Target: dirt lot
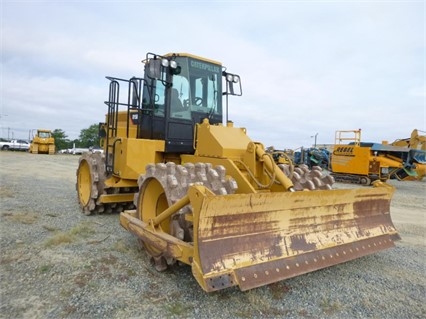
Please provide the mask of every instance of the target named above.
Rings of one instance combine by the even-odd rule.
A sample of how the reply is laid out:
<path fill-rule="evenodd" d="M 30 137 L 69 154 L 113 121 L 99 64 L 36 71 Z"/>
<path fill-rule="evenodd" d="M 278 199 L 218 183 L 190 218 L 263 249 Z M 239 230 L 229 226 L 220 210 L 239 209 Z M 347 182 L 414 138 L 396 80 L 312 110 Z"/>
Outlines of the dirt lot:
<path fill-rule="evenodd" d="M 396 188 L 391 209 L 392 218 L 402 238 L 394 248 L 339 265 L 246 292 L 233 288 L 209 294 L 204 293 L 193 278 L 189 267 L 177 267 L 162 273 L 154 272 L 147 256 L 138 247 L 136 239 L 119 226 L 118 215 L 83 216 L 78 206 L 75 189 L 75 174 L 79 156 L 65 155 L 40 155 L 12 152 L 0 152 L 0 245 L 0 281 L 1 285 L 0 318 L 267 318 L 426 318 L 426 182 L 391 182 Z"/>

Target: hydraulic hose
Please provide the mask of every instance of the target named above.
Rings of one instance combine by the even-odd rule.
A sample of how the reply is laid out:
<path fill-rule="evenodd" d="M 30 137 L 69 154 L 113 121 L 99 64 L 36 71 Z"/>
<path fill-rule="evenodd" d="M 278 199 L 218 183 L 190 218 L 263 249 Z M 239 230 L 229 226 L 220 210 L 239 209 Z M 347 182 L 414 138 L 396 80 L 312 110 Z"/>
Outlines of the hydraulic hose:
<path fill-rule="evenodd" d="M 293 187 L 294 187 L 293 183 L 275 163 L 273 160 L 272 156 L 264 156 L 267 155 L 265 151 L 260 147 L 256 144 L 256 154 L 260 160 L 262 158 L 265 166 L 269 171 L 274 173 L 275 177 L 275 179 L 283 185 L 287 191 L 294 191 Z"/>

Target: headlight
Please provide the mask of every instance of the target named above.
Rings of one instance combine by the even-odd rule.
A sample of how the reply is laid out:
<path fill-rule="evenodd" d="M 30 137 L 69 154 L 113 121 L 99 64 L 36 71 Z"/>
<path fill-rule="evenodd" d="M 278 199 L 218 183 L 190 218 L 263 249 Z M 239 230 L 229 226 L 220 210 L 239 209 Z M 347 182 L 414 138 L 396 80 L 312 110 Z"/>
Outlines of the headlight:
<path fill-rule="evenodd" d="M 162 59 L 161 63 L 163 67 L 168 67 L 169 65 L 169 61 L 166 59 Z"/>
<path fill-rule="evenodd" d="M 171 61 L 170 62 L 170 67 L 174 69 L 178 68 L 177 67 L 177 62 L 173 60 Z"/>
<path fill-rule="evenodd" d="M 233 75 L 232 74 L 228 74 L 227 73 L 226 78 L 228 82 L 232 82 L 233 80 Z"/>

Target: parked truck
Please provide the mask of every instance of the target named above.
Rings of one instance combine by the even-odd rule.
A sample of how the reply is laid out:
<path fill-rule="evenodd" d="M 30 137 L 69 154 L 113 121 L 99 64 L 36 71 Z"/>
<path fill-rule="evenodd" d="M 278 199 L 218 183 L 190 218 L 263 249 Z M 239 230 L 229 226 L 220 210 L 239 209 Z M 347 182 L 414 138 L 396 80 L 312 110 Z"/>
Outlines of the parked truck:
<path fill-rule="evenodd" d="M 17 151 L 28 151 L 30 146 L 30 145 L 27 141 L 23 140 L 19 140 L 13 139 L 15 140 L 12 140 L 4 142 L 0 142 L 0 149 L 6 151 L 10 150 Z"/>

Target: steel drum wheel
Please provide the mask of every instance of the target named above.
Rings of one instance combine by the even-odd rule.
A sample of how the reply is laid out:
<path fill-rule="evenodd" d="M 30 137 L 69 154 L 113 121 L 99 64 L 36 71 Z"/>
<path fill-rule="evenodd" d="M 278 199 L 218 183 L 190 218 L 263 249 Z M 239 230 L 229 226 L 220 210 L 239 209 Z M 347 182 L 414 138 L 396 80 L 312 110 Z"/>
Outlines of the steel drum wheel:
<path fill-rule="evenodd" d="M 207 163 L 188 163 L 184 166 L 173 163 L 159 163 L 157 164 L 149 164 L 146 169 L 146 174 L 140 176 L 138 183 L 140 188 L 136 202 L 137 212 L 138 218 L 150 225 L 150 221 L 187 194 L 189 185 L 195 183 L 204 185 L 217 194 L 229 194 L 234 192 L 236 188 L 235 180 L 225 176 L 225 170 L 221 165 L 212 169 L 212 165 Z M 169 266 L 177 261 L 145 242 L 141 243 L 151 257 L 157 270 L 162 271 L 166 269 L 168 264 Z M 176 237 L 173 232 L 172 227 L 172 217 L 161 222 L 156 231 L 166 233 Z M 186 212 L 191 213 L 190 209 L 187 205 L 184 209 Z M 176 225 L 176 220 L 173 225 Z"/>

